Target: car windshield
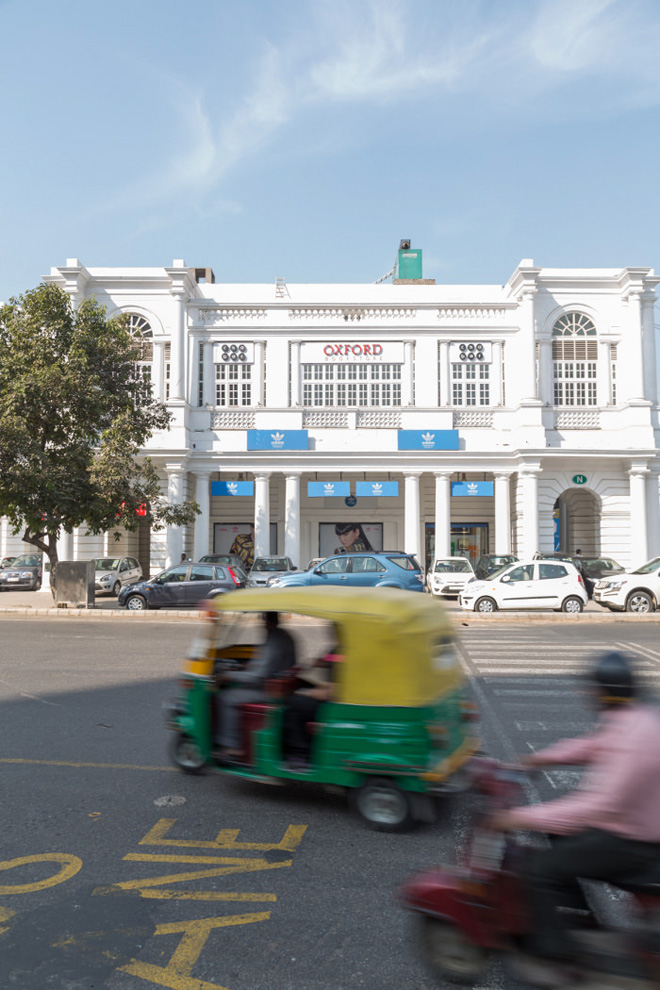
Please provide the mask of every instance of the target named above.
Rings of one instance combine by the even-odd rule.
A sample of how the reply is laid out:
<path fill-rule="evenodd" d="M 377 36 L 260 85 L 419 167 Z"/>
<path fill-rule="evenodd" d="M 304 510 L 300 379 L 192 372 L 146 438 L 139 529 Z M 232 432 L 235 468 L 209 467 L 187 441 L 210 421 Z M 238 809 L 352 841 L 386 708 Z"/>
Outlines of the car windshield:
<path fill-rule="evenodd" d="M 287 560 L 283 558 L 257 558 L 253 565 L 253 570 L 259 572 L 264 572 L 283 571 L 288 570 Z"/>
<path fill-rule="evenodd" d="M 606 558 L 592 559 L 582 560 L 582 567 L 588 576 L 600 576 L 606 573 L 618 573 L 624 570 L 622 566 L 612 559 Z"/>
<path fill-rule="evenodd" d="M 434 572 L 439 573 L 455 572 L 460 573 L 469 573 L 472 569 L 468 561 L 464 559 L 459 560 L 439 560 L 435 562 Z"/>
<path fill-rule="evenodd" d="M 414 557 L 410 556 L 405 556 L 389 556 L 388 559 L 395 564 L 405 570 L 421 570 L 420 566 Z"/>
<path fill-rule="evenodd" d="M 510 561 L 502 565 L 498 565 L 494 570 L 489 570 L 488 575 L 488 580 L 493 579 L 499 576 L 511 566 Z"/>
<path fill-rule="evenodd" d="M 12 563 L 12 567 L 41 566 L 41 557 L 32 553 L 17 557 Z"/>
<path fill-rule="evenodd" d="M 656 557 L 651 560 L 639 568 L 632 572 L 636 574 L 647 574 L 660 568 L 660 557 Z"/>
<path fill-rule="evenodd" d="M 120 558 L 99 558 L 94 560 L 95 569 L 99 571 L 113 571 L 118 569 L 120 561 Z"/>

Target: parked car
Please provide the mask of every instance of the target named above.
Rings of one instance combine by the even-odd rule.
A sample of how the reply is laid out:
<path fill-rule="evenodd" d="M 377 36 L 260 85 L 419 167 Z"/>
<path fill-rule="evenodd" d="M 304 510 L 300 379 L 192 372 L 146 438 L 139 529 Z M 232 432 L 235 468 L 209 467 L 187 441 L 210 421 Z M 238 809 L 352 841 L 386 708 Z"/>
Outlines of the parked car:
<path fill-rule="evenodd" d="M 581 555 L 572 555 L 559 552 L 550 552 L 548 553 L 536 553 L 533 559 L 556 559 L 572 562 L 582 575 L 589 598 L 592 598 L 596 580 L 614 573 L 624 572 L 623 566 L 611 558 L 599 557 L 585 557 Z"/>
<path fill-rule="evenodd" d="M 282 587 L 293 587 L 310 586 L 321 587 L 334 585 L 360 587 L 391 587 L 420 592 L 424 591 L 423 577 L 421 568 L 414 556 L 398 551 L 383 551 L 366 553 L 343 553 L 326 558 L 313 569 L 284 575 L 273 580 L 271 586 Z"/>
<path fill-rule="evenodd" d="M 297 572 L 297 568 L 288 557 L 282 556 L 264 556 L 255 558 L 253 565 L 248 576 L 247 587 L 266 587 L 273 583 L 276 578 L 293 572 Z"/>
<path fill-rule="evenodd" d="M 435 560 L 431 569 L 427 572 L 426 581 L 427 590 L 432 594 L 441 597 L 450 597 L 457 598 L 467 582 L 475 575 L 470 562 L 466 557 L 458 556 L 449 556 Z"/>
<path fill-rule="evenodd" d="M 238 555 L 234 554 L 208 554 L 201 557 L 199 563 L 210 563 L 224 565 L 231 567 L 234 572 L 238 574 L 239 572 L 243 575 L 243 579 L 247 582 L 247 574 L 244 563 Z"/>
<path fill-rule="evenodd" d="M 142 576 L 142 568 L 136 559 L 132 557 L 103 557 L 94 559 L 95 573 L 95 594 L 107 593 L 117 597 L 121 589 L 125 585 L 134 583 L 140 580 Z"/>
<path fill-rule="evenodd" d="M 655 557 L 634 571 L 619 573 L 611 577 L 603 577 L 596 581 L 592 599 L 600 605 L 611 610 L 625 611 L 641 614 L 651 613 L 657 609 L 660 598 L 660 557 Z"/>
<path fill-rule="evenodd" d="M 16 556 L 6 556 L 0 559 L 0 569 L 3 569 L 9 566 L 17 559 Z"/>
<path fill-rule="evenodd" d="M 118 604 L 132 610 L 156 609 L 166 607 L 186 608 L 195 606 L 202 600 L 211 598 L 245 586 L 243 576 L 236 573 L 231 566 L 193 562 L 184 562 L 172 567 L 149 579 L 123 587 L 118 596 Z"/>
<path fill-rule="evenodd" d="M 28 553 L 14 559 L 10 566 L 0 570 L 0 589 L 26 588 L 30 590 L 37 590 L 41 587 L 42 579 L 42 567 L 43 555 L 39 553 Z"/>
<path fill-rule="evenodd" d="M 519 558 L 510 554 L 505 555 L 499 554 L 485 554 L 480 556 L 474 569 L 476 577 L 480 580 L 486 579 L 495 572 L 512 563 L 517 562 Z"/>
<path fill-rule="evenodd" d="M 499 609 L 550 609 L 573 613 L 580 613 L 589 600 L 582 576 L 575 566 L 569 561 L 538 559 L 527 562 L 518 561 L 499 571 L 486 580 L 472 580 L 465 587 L 459 598 L 459 602 L 462 608 L 484 613 L 493 612 Z"/>

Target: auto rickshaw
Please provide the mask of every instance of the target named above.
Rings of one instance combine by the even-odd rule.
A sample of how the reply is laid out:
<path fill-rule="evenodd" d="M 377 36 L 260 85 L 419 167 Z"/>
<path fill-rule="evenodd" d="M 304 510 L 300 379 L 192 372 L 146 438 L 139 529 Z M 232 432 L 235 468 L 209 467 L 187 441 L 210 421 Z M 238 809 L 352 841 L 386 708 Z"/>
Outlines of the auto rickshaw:
<path fill-rule="evenodd" d="M 480 745 L 472 727 L 476 709 L 470 701 L 451 626 L 442 605 L 426 596 L 395 589 L 302 588 L 239 589 L 205 604 L 207 620 L 182 668 L 182 698 L 168 709 L 167 722 L 175 734 L 170 751 L 175 764 L 186 773 L 198 773 L 209 766 L 234 776 L 257 780 L 301 780 L 346 788 L 356 811 L 372 827 L 388 831 L 400 830 L 415 821 L 432 819 L 433 797 L 469 786 L 471 759 Z M 307 628 L 306 641 L 320 642 L 321 627 L 331 628 L 342 662 L 336 664 L 333 700 L 321 703 L 312 726 L 310 764 L 304 769 L 291 769 L 283 751 L 283 715 L 295 676 L 284 675 L 267 682 L 264 702 L 240 705 L 246 756 L 239 765 L 222 766 L 213 755 L 218 716 L 216 672 L 226 661 L 249 660 L 257 646 L 255 618 L 266 611 L 278 611 L 294 634 L 297 626 Z"/>

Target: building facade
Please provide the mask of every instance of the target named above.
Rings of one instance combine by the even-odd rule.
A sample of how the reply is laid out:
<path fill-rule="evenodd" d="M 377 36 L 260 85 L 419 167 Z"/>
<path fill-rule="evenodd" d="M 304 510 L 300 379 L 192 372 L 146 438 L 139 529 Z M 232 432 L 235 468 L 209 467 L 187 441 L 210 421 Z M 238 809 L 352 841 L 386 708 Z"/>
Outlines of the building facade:
<path fill-rule="evenodd" d="M 46 277 L 70 292 L 74 305 L 93 295 L 111 315 L 129 314 L 133 332 L 142 338 L 154 390 L 173 414 L 170 430 L 153 436 L 148 449 L 172 501 L 194 497 L 202 509 L 193 527 L 129 534 L 119 543 L 80 531 L 62 538 L 60 557 L 74 559 L 125 552 L 139 556 L 146 574 L 188 556 L 229 551 L 237 535 L 254 533 L 255 553 L 287 553 L 299 567 L 341 545 L 342 528 L 378 548 L 412 551 L 428 567 L 434 555 L 465 552 L 474 560 L 482 552 L 513 553 L 522 558 L 553 549 L 611 556 L 631 567 L 660 552 L 659 450 L 657 334 L 654 319 L 656 277 L 652 269 L 547 269 L 523 259 L 505 285 L 438 285 L 418 277 L 377 284 L 222 284 L 209 269 L 191 269 L 180 259 L 167 268 L 88 268 L 73 258 Z M 1 555 L 23 551 L 4 520 L 0 532 Z"/>

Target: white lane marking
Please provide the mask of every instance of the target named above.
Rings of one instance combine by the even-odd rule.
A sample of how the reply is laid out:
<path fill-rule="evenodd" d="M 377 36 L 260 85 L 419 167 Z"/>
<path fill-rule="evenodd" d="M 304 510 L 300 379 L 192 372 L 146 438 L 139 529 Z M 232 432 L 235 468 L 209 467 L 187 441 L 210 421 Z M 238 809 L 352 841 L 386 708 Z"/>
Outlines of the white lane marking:
<path fill-rule="evenodd" d="M 651 648 L 630 642 L 631 643 L 617 643 L 616 646 L 625 650 L 631 650 L 639 654 L 643 658 L 654 663 L 660 661 L 660 652 L 652 650 Z"/>
<path fill-rule="evenodd" d="M 584 734 L 592 728 L 593 723 L 586 721 L 576 721 L 566 722 L 554 721 L 550 723 L 538 720 L 523 720 L 521 721 L 515 721 L 516 728 L 522 732 L 556 732 L 563 736 Z"/>

